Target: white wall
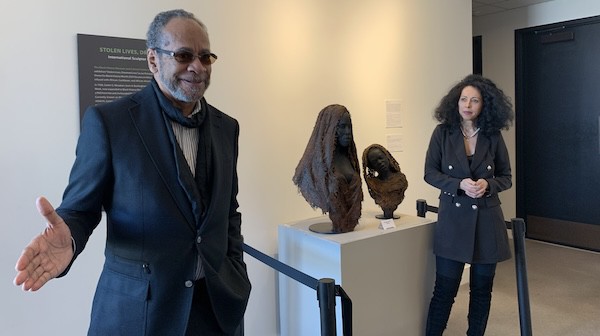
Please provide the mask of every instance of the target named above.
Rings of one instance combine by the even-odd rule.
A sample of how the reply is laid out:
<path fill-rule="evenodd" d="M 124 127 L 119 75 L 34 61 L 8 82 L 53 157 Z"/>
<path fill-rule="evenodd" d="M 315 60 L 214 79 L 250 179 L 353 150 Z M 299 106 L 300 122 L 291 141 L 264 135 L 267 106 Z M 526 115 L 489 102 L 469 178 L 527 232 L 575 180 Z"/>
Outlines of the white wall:
<path fill-rule="evenodd" d="M 552 1 L 497 14 L 474 18 L 473 23 L 473 35 L 482 35 L 483 74 L 493 80 L 515 101 L 515 45 L 514 38 L 515 30 L 524 28 L 600 15 L 600 0 L 555 0 Z M 508 219 L 516 216 L 516 187 L 501 193 L 505 217 Z M 515 138 L 515 131 L 514 127 L 504 134 L 509 151 L 513 168 L 513 183 L 516 175 L 515 165 L 516 161 Z"/>
<path fill-rule="evenodd" d="M 424 183 L 422 178 L 425 149 L 435 122 L 431 117 L 434 106 L 452 84 L 471 71 L 471 3 L 467 0 L 393 0 L 363 1 L 355 0 L 239 1 L 229 0 L 209 1 L 107 0 L 99 2 L 69 0 L 2 2 L 0 6 L 0 105 L 3 119 L 0 125 L 0 155 L 3 163 L 0 178 L 0 212 L 3 222 L 0 249 L 0 335 L 84 335 L 87 327 L 92 296 L 103 259 L 104 222 L 99 228 L 67 277 L 52 281 L 38 293 L 25 293 L 12 285 L 15 261 L 26 243 L 44 227 L 33 201 L 39 195 L 46 195 L 57 207 L 67 180 L 79 131 L 76 33 L 137 38 L 145 38 L 146 27 L 158 11 L 181 7 L 196 13 L 208 25 L 213 49 L 220 59 L 213 67 L 213 81 L 206 97 L 210 102 L 238 119 L 241 124 L 240 159 L 239 164 L 240 190 L 239 200 L 243 214 L 243 231 L 247 243 L 273 256 L 277 250 L 277 225 L 317 215 L 297 192 L 291 178 L 321 108 L 332 103 L 345 104 L 352 113 L 356 141 L 359 152 L 372 143 L 386 144 L 386 134 L 402 134 L 404 141 L 404 152 L 394 153 L 409 181 L 407 196 L 399 212 L 415 214 L 415 199 L 425 198 L 432 204 L 437 204 L 437 191 Z M 277 335 L 276 274 L 248 256 L 249 272 L 254 286 L 246 320 L 247 335 Z M 385 100 L 402 100 L 404 128 L 385 129 Z M 364 209 L 377 209 L 372 199 L 365 193 Z"/>

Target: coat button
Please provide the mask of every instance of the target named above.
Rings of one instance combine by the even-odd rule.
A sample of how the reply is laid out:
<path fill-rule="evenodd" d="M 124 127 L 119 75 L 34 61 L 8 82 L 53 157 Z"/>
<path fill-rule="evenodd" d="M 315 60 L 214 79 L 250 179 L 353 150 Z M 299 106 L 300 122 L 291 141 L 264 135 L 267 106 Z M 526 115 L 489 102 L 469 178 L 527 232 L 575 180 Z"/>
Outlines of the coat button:
<path fill-rule="evenodd" d="M 460 207 L 461 205 L 462 204 L 458 202 L 456 203 L 455 204 L 456 207 Z"/>
<path fill-rule="evenodd" d="M 472 208 L 473 210 L 477 210 L 478 206 L 474 204 L 473 203 Z"/>
<path fill-rule="evenodd" d="M 201 236 L 197 236 L 196 241 L 199 245 L 200 244 L 202 240 Z"/>
<path fill-rule="evenodd" d="M 189 288 L 193 286 L 193 282 L 190 280 L 186 280 L 184 286 L 185 284 L 185 287 Z"/>
<path fill-rule="evenodd" d="M 491 170 L 492 169 L 490 165 L 488 165 L 487 168 L 487 170 Z"/>
<path fill-rule="evenodd" d="M 451 166 L 450 164 L 448 167 L 449 170 L 452 170 L 453 168 L 452 164 Z"/>

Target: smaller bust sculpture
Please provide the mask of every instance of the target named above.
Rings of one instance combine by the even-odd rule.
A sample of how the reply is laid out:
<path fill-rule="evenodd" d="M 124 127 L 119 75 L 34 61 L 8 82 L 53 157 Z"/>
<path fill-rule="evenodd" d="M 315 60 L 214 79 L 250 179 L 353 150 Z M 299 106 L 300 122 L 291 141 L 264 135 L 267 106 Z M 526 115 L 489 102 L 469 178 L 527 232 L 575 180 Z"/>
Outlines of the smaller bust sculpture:
<path fill-rule="evenodd" d="M 297 166 L 293 178 L 294 183 L 312 208 L 320 208 L 324 214 L 327 213 L 332 223 L 319 223 L 325 225 L 314 225 L 308 228 L 312 231 L 322 233 L 343 233 L 353 231 L 358 222 L 361 215 L 361 203 L 363 199 L 362 184 L 356 146 L 353 137 L 351 117 L 349 111 L 342 105 L 332 104 L 321 110 L 304 153 Z"/>
<path fill-rule="evenodd" d="M 394 216 L 393 212 L 397 209 L 398 205 L 403 201 L 408 184 L 405 174 L 402 173 L 399 165 L 387 149 L 378 144 L 374 144 L 364 149 L 362 160 L 363 175 L 367 185 L 369 193 L 376 203 L 380 206 L 383 211 L 383 215 L 376 215 L 377 218 L 384 219 L 399 218 Z"/>

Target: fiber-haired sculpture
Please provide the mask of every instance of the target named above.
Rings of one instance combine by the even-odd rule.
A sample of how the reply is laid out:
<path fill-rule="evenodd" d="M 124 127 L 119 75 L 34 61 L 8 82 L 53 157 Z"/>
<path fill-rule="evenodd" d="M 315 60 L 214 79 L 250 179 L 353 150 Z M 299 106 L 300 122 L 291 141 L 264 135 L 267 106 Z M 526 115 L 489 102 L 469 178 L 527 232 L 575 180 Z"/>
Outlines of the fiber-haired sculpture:
<path fill-rule="evenodd" d="M 351 120 L 349 111 L 343 106 L 335 104 L 327 106 L 321 110 L 304 153 L 295 171 L 293 178 L 294 183 L 311 207 L 321 209 L 324 214 L 328 214 L 332 223 L 330 233 L 341 233 L 353 231 L 361 215 L 361 205 L 363 198 L 361 178 L 355 143 L 353 138 Z M 312 231 L 323 232 L 328 230 L 316 230 Z"/>
<path fill-rule="evenodd" d="M 405 174 L 402 173 L 399 165 L 387 149 L 378 144 L 373 144 L 365 149 L 363 153 L 362 160 L 363 175 L 367 185 L 369 193 L 376 203 L 383 209 L 383 216 L 378 215 L 377 218 L 389 219 L 394 217 L 393 213 L 397 208 L 399 204 L 403 201 L 408 184 Z"/>

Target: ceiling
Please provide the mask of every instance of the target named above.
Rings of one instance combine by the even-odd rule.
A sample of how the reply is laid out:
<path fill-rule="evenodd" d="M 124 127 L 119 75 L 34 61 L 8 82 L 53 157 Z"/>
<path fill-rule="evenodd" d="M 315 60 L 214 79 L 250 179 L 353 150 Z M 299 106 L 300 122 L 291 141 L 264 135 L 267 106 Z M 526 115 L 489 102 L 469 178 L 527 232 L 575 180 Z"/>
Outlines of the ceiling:
<path fill-rule="evenodd" d="M 510 10 L 522 7 L 524 7 L 540 3 L 552 1 L 553 0 L 472 0 L 472 15 L 478 17 Z"/>

